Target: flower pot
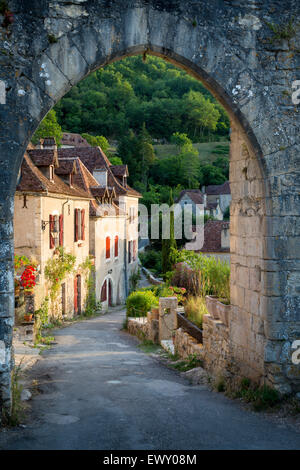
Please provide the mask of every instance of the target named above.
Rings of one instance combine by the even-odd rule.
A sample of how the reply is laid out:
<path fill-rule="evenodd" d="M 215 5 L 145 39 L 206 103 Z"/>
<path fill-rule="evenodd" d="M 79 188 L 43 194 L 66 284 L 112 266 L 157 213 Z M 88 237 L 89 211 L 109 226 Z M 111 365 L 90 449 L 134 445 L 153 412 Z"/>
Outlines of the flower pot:
<path fill-rule="evenodd" d="M 27 322 L 31 322 L 33 317 L 33 314 L 26 314 L 28 315 L 24 315 L 24 321 Z"/>
<path fill-rule="evenodd" d="M 231 305 L 227 305 L 221 302 L 222 299 L 218 299 L 217 297 L 213 296 L 206 296 L 206 303 L 207 309 L 209 313 L 215 320 L 219 320 L 224 324 L 227 326 L 229 325 L 229 320 Z"/>

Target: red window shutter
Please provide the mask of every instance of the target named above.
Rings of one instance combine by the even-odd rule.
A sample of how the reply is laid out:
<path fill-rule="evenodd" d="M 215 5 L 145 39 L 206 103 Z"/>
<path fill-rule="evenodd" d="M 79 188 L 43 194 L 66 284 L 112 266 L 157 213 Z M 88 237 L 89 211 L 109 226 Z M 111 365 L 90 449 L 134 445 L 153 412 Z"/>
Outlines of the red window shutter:
<path fill-rule="evenodd" d="M 74 312 L 77 313 L 78 309 L 78 297 L 77 280 L 77 275 L 74 279 Z"/>
<path fill-rule="evenodd" d="M 54 229 L 54 219 L 53 215 L 50 215 L 49 218 L 49 237 L 50 249 L 53 249 L 55 247 L 55 243 L 54 238 L 52 234 L 52 233 Z"/>
<path fill-rule="evenodd" d="M 74 214 L 74 220 L 75 234 L 74 239 L 76 243 L 78 240 L 78 209 L 75 209 Z"/>
<path fill-rule="evenodd" d="M 81 211 L 81 240 L 85 240 L 85 211 L 83 208 Z"/>
<path fill-rule="evenodd" d="M 133 243 L 133 260 L 136 261 L 136 240 L 134 240 Z"/>
<path fill-rule="evenodd" d="M 115 253 L 115 257 L 118 257 L 118 240 L 119 242 L 118 236 L 115 236 L 115 250 L 114 248 Z"/>
<path fill-rule="evenodd" d="M 110 237 L 106 237 L 106 259 L 109 259 L 110 257 Z"/>
<path fill-rule="evenodd" d="M 59 217 L 59 245 L 62 246 L 63 246 L 63 217 L 62 213 Z"/>
<path fill-rule="evenodd" d="M 128 244 L 128 262 L 130 265 L 131 261 L 131 241 L 129 241 Z"/>

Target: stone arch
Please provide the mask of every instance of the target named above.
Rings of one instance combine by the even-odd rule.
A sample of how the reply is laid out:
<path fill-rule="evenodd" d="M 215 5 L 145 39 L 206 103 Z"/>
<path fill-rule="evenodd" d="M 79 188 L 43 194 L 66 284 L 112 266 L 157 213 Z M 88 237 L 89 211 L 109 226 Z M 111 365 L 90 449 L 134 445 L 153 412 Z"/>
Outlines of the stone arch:
<path fill-rule="evenodd" d="M 286 2 L 281 2 L 271 13 L 268 2 L 249 2 L 245 5 L 216 0 L 209 2 L 145 0 L 130 2 L 101 0 L 96 4 L 91 0 L 84 2 L 31 2 L 29 14 L 27 4 L 13 0 L 9 4 L 15 18 L 14 24 L 5 26 L 1 40 L 0 81 L 5 82 L 5 99 L 1 98 L 0 111 L 0 172 L 1 202 L 0 229 L 1 238 L 0 255 L 0 362 L 1 402 L 10 402 L 11 343 L 13 323 L 13 280 L 12 265 L 13 243 L 13 199 L 20 163 L 31 136 L 43 117 L 70 88 L 92 71 L 122 57 L 137 53 L 158 55 L 182 67 L 202 81 L 228 111 L 232 121 L 231 165 L 230 174 L 233 195 L 232 224 L 233 255 L 232 294 L 234 313 L 230 328 L 232 342 L 227 358 L 242 372 L 268 382 L 287 392 L 300 390 L 299 369 L 291 363 L 291 347 L 293 339 L 299 339 L 300 308 L 299 299 L 299 257 L 296 252 L 299 241 L 299 165 L 297 135 L 293 133 L 297 110 L 292 108 L 288 94 L 282 95 L 296 78 L 295 73 L 299 64 L 299 36 L 279 46 L 269 41 L 270 33 L 264 18 L 268 17 L 270 22 L 286 18 Z M 293 1 L 293 17 L 300 17 L 300 2 Z M 247 245 L 250 238 L 252 255 L 247 254 Z M 276 59 L 284 65 L 275 67 Z"/>

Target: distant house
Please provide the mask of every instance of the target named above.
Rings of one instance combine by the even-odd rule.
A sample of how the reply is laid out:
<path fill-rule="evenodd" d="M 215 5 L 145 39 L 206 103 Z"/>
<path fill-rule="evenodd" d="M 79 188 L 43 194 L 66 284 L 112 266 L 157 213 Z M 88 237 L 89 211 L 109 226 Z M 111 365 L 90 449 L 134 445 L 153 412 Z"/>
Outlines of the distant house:
<path fill-rule="evenodd" d="M 217 220 L 208 220 L 204 227 L 204 242 L 203 246 L 200 250 L 194 249 L 194 251 L 191 242 L 190 245 L 185 247 L 196 252 L 199 252 L 207 256 L 213 256 L 219 259 L 223 260 L 230 261 L 230 245 L 229 226 L 229 222 Z M 194 226 L 192 231 L 196 232 L 196 227 Z"/>
<path fill-rule="evenodd" d="M 74 133 L 69 133 L 65 132 L 62 137 L 61 144 L 61 148 L 70 148 L 77 147 L 82 148 L 91 147 L 91 146 L 80 134 Z"/>
<path fill-rule="evenodd" d="M 195 217 L 196 211 L 198 206 L 199 214 L 204 214 L 204 210 L 201 206 L 201 205 L 205 206 L 206 200 L 206 195 L 205 195 L 198 189 L 188 189 L 181 191 L 181 192 L 175 202 L 182 208 L 183 210 L 186 205 Z M 175 217 L 180 210 L 178 207 L 177 212 L 175 209 Z"/>
<path fill-rule="evenodd" d="M 219 201 L 215 202 L 207 202 L 205 208 L 205 215 L 211 216 L 212 217 L 217 220 L 223 220 L 223 213 L 220 206 Z"/>
<path fill-rule="evenodd" d="M 220 208 L 223 214 L 230 205 L 231 199 L 231 194 L 229 181 L 227 181 L 221 185 L 210 185 L 202 187 L 202 193 L 206 194 L 207 200 L 207 205 L 212 204 L 219 203 Z"/>
<path fill-rule="evenodd" d="M 190 189 L 182 191 L 176 201 L 180 206 L 182 210 L 186 206 L 188 206 L 194 217 L 196 214 L 196 208 L 198 207 L 199 212 L 197 213 L 200 215 L 207 215 L 219 220 L 223 220 L 223 213 L 220 207 L 219 201 L 208 202 L 207 195 L 198 189 Z M 179 208 L 175 210 L 175 215 L 180 212 Z"/>

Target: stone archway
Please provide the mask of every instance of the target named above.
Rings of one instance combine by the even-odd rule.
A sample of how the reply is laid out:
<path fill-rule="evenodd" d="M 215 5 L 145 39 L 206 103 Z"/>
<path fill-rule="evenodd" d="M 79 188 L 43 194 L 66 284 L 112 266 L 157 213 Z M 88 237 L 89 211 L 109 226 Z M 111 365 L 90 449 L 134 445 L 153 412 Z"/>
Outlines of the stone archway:
<path fill-rule="evenodd" d="M 271 10 L 269 1 L 232 2 L 215 0 L 197 3 L 187 0 L 137 0 L 133 1 L 87 0 L 42 2 L 10 0 L 8 5 L 14 16 L 14 23 L 1 25 L 0 80 L 5 83 L 5 96 L 0 99 L 0 202 L 1 206 L 0 225 L 1 242 L 0 252 L 0 398 L 2 403 L 10 403 L 11 344 L 13 324 L 13 199 L 20 163 L 31 136 L 43 117 L 69 89 L 92 71 L 124 56 L 139 53 L 153 53 L 177 64 L 202 81 L 228 111 L 232 121 L 232 133 L 230 178 L 233 198 L 231 233 L 232 269 L 231 287 L 234 313 L 230 327 L 231 346 L 229 359 L 240 373 L 268 381 L 283 391 L 300 391 L 300 368 L 291 363 L 292 341 L 300 338 L 299 261 L 299 173 L 299 146 L 295 129 L 298 109 L 291 102 L 292 83 L 299 68 L 299 31 L 290 40 L 270 41 L 272 33 L 266 22 L 288 21 L 288 13 L 292 8 L 294 18 L 300 17 L 300 5 L 296 0 L 276 2 Z"/>

